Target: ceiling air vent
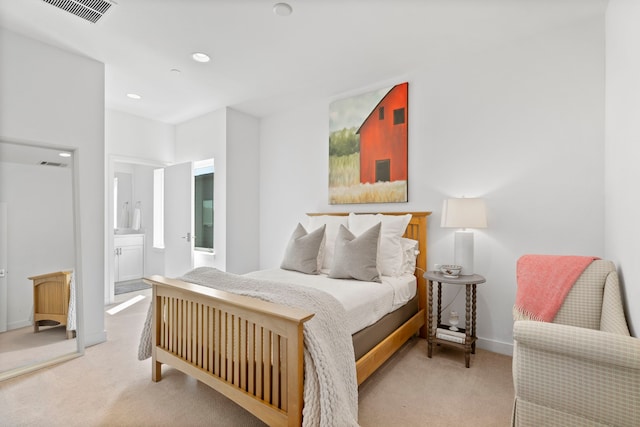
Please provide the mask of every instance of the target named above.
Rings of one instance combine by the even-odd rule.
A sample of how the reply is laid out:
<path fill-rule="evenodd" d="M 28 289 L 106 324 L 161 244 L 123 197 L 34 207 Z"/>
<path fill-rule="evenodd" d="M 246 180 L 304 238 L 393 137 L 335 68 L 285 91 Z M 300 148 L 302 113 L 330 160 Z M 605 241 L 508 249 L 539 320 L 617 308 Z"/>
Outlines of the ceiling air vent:
<path fill-rule="evenodd" d="M 63 163 L 47 161 L 42 161 L 38 164 L 45 166 L 64 167 L 68 166 L 66 165 L 68 164 Z"/>
<path fill-rule="evenodd" d="M 113 3 L 103 0 L 43 0 L 43 1 L 59 8 L 82 18 L 93 23 L 95 23 L 106 13 Z"/>

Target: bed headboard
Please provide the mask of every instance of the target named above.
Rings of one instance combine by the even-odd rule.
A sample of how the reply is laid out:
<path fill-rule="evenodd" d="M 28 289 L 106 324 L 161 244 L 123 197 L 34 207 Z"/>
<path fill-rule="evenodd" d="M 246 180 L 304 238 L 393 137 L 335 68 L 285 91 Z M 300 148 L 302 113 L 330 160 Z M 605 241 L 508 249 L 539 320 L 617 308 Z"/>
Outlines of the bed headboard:
<path fill-rule="evenodd" d="M 424 303 L 420 306 L 426 306 L 426 280 L 423 276 L 427 269 L 427 219 L 431 212 L 378 212 L 385 215 L 402 215 L 411 214 L 412 216 L 404 236 L 411 239 L 417 240 L 420 252 L 417 258 L 416 263 L 417 268 L 415 273 L 420 291 L 420 298 L 424 298 Z M 329 213 L 306 213 L 310 216 L 328 215 L 339 216 L 348 216 L 349 213 L 340 212 L 338 213 L 331 212 Z"/>

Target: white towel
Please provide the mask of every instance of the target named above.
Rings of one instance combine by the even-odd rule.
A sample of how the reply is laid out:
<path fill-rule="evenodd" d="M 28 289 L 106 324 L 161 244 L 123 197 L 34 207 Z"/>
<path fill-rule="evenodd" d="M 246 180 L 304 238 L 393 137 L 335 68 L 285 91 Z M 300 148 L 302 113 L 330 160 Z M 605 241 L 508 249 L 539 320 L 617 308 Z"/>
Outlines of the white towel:
<path fill-rule="evenodd" d="M 140 208 L 136 208 L 134 209 L 132 225 L 133 230 L 139 230 L 141 226 L 141 212 Z"/>
<path fill-rule="evenodd" d="M 67 325 L 66 327 L 67 331 L 77 331 L 76 320 L 76 293 L 75 276 L 75 272 L 76 271 L 72 270 L 70 281 L 70 297 L 68 309 L 67 320 Z"/>

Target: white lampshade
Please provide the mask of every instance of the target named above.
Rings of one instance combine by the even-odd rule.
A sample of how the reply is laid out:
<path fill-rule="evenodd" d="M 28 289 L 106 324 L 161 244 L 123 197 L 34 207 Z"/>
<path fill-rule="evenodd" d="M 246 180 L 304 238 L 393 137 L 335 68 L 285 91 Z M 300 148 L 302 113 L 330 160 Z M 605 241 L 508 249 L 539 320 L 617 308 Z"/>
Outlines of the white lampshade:
<path fill-rule="evenodd" d="M 456 198 L 444 200 L 442 212 L 441 227 L 454 228 L 487 228 L 486 206 L 484 199 L 476 198 Z"/>
<path fill-rule="evenodd" d="M 441 227 L 454 228 L 487 228 L 486 207 L 484 199 L 474 198 L 459 198 L 457 199 L 444 199 L 441 223 Z M 473 274 L 474 266 L 474 245 L 473 232 L 469 231 L 460 230 L 455 232 L 454 251 L 454 263 L 462 267 L 460 274 L 465 275 Z"/>

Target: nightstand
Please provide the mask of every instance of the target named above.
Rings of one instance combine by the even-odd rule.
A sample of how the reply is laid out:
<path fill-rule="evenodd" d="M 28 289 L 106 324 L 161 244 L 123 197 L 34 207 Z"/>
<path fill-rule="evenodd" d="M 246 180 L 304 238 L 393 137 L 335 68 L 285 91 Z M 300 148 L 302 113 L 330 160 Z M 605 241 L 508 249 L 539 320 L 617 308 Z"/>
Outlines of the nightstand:
<path fill-rule="evenodd" d="M 445 344 L 460 347 L 465 350 L 465 365 L 468 369 L 470 365 L 470 355 L 475 353 L 476 339 L 476 287 L 478 284 L 485 283 L 486 279 L 482 276 L 477 274 L 469 275 L 461 275 L 456 278 L 445 277 L 443 273 L 435 271 L 429 271 L 424 274 L 424 278 L 427 279 L 427 322 L 428 358 L 432 357 L 433 344 Z M 437 334 L 437 328 L 433 328 L 433 283 L 437 282 L 437 302 L 436 307 L 437 319 L 436 326 L 441 325 L 441 306 L 442 284 L 459 285 L 464 285 L 466 288 L 466 298 L 465 325 L 464 336 L 456 337 L 452 335 L 453 338 Z"/>

